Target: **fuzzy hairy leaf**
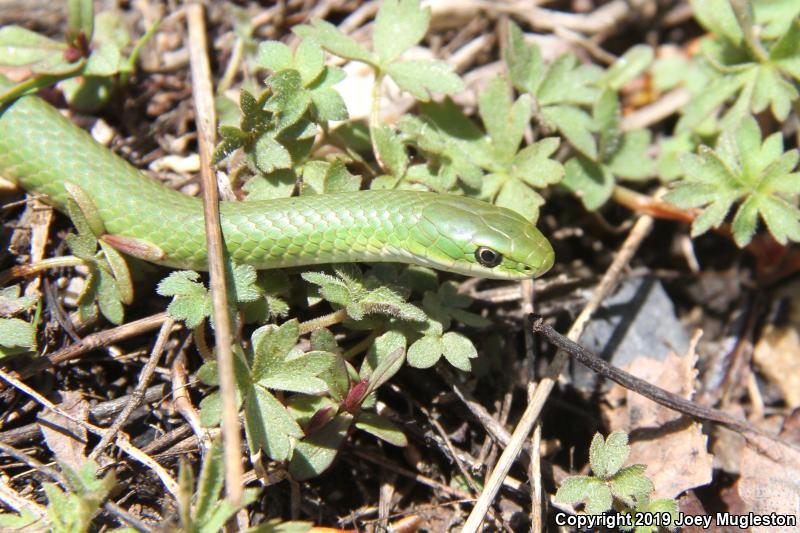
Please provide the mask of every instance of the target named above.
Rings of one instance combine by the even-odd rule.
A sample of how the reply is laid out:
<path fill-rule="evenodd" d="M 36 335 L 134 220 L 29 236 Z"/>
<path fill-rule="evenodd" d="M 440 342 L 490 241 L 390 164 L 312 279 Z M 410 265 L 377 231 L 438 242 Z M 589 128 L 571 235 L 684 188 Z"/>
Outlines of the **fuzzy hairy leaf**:
<path fill-rule="evenodd" d="M 420 42 L 426 33 L 430 22 L 431 12 L 429 7 L 421 8 L 419 0 L 384 0 L 380 5 L 375 21 L 373 40 L 375 51 L 382 64 L 386 65 L 393 61 L 403 52 Z"/>
<path fill-rule="evenodd" d="M 296 480 L 307 480 L 320 474 L 330 466 L 338 453 L 339 448 L 353 422 L 352 414 L 341 413 L 319 430 L 297 443 L 289 465 L 289 471 Z"/>
<path fill-rule="evenodd" d="M 620 469 L 630 452 L 630 448 L 628 445 L 628 435 L 624 432 L 618 431 L 610 434 L 605 440 L 599 432 L 594 435 L 590 448 L 590 462 L 593 474 L 598 478 L 603 479 L 608 479 L 615 475 Z"/>
<path fill-rule="evenodd" d="M 401 89 L 410 92 L 418 101 L 427 102 L 431 99 L 431 93 L 452 94 L 463 90 L 464 86 L 462 80 L 454 71 L 454 67 L 445 61 L 431 60 L 410 60 L 390 64 L 385 70 Z"/>
<path fill-rule="evenodd" d="M 612 508 L 613 499 L 610 489 L 600 480 L 594 477 L 588 476 L 572 476 L 565 479 L 557 491 L 555 498 L 560 502 L 573 504 L 581 502 L 586 502 L 585 511 L 589 514 L 600 514 Z"/>
<path fill-rule="evenodd" d="M 191 329 L 195 328 L 207 317 L 211 315 L 212 307 L 210 294 L 202 283 L 197 281 L 200 277 L 199 273 L 192 271 L 175 271 L 160 282 L 155 291 L 162 296 L 172 296 L 173 298 L 168 307 L 168 311 L 174 319 L 184 321 L 187 327 Z"/>

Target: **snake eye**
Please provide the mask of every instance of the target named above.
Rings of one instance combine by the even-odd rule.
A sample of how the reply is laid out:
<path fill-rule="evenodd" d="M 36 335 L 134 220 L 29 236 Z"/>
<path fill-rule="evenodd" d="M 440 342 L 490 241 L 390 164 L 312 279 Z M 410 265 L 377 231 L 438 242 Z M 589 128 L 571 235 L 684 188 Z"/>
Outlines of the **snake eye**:
<path fill-rule="evenodd" d="M 502 261 L 502 255 L 491 248 L 485 247 L 478 247 L 475 252 L 475 258 L 483 267 L 492 268 L 498 266 Z"/>

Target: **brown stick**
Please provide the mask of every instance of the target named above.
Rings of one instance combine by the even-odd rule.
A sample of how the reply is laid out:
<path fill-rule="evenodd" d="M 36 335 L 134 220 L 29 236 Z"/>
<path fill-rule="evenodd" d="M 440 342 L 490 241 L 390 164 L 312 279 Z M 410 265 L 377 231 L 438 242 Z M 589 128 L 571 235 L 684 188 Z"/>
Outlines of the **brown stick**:
<path fill-rule="evenodd" d="M 201 171 L 210 281 L 215 322 L 216 343 L 222 401 L 222 419 L 226 488 L 226 494 L 234 508 L 240 508 L 243 496 L 243 473 L 241 451 L 241 430 L 237 414 L 232 344 L 233 338 L 231 323 L 227 305 L 228 295 L 226 283 L 224 250 L 219 211 L 219 196 L 216 180 L 211 166 L 216 123 L 209 63 L 203 5 L 192 4 L 187 7 L 187 13 L 190 48 L 190 59 L 201 165 Z"/>
<path fill-rule="evenodd" d="M 767 432 L 743 420 L 722 411 L 697 404 L 678 395 L 661 388 L 631 374 L 611 365 L 607 362 L 579 344 L 570 340 L 557 332 L 539 315 L 531 314 L 532 331 L 543 334 L 549 342 L 580 363 L 604 377 L 613 381 L 618 384 L 659 404 L 696 419 L 714 422 L 738 433 L 751 433 L 766 437 L 787 446 L 793 446 L 775 435 Z"/>

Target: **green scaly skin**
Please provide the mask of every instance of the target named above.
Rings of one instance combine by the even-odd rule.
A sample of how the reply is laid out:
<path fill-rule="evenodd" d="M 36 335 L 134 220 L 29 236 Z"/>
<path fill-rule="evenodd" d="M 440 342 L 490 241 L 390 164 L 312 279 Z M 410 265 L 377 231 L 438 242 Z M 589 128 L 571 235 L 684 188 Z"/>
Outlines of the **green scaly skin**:
<path fill-rule="evenodd" d="M 423 265 L 466 275 L 499 279 L 523 279 L 541 275 L 553 265 L 554 253 L 549 241 L 529 222 L 516 212 L 473 199 L 427 192 L 386 190 L 309 196 L 264 201 L 224 202 L 220 206 L 223 235 L 229 254 L 235 262 L 263 269 L 340 262 L 399 262 Z M 101 145 L 38 97 L 25 96 L 0 111 L 0 175 L 30 192 L 46 196 L 50 204 L 63 211 L 70 197 L 63 186 L 67 181 L 80 187 L 96 206 L 111 242 L 126 253 L 175 268 L 207 270 L 207 257 L 202 201 L 168 188 L 150 178 Z M 482 245 L 502 254 L 502 263 L 491 268 L 481 265 L 475 258 L 475 250 Z M 0 91 L 10 84 L 0 77 Z"/>

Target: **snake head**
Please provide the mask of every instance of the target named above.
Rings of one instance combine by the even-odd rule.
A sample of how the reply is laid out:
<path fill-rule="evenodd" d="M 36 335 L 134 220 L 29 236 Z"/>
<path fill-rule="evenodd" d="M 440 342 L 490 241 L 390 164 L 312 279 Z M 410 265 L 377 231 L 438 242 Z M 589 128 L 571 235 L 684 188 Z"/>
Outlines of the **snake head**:
<path fill-rule="evenodd" d="M 550 243 L 532 223 L 514 211 L 469 198 L 440 195 L 440 199 L 431 203 L 423 210 L 422 217 L 413 236 L 419 248 L 423 248 L 425 257 L 433 267 L 471 276 L 496 279 L 525 279 L 540 276 L 552 267 L 554 260 L 554 252 Z"/>

